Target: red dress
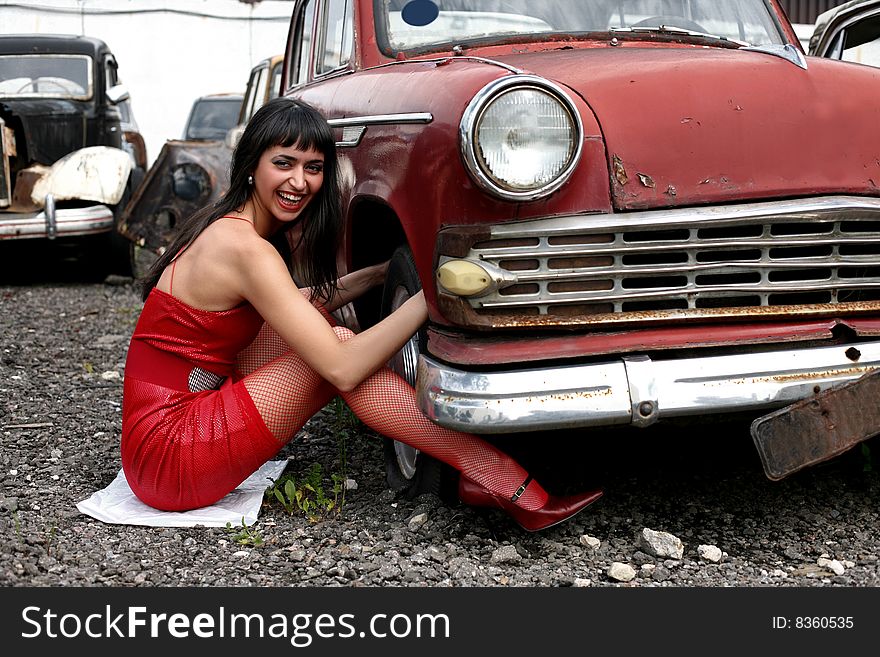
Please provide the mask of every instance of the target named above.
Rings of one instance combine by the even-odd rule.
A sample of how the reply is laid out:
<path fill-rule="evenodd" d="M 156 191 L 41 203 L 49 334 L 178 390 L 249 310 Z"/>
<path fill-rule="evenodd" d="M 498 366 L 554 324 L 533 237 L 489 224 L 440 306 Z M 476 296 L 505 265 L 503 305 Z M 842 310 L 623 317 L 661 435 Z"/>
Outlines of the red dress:
<path fill-rule="evenodd" d="M 226 311 L 207 311 L 194 308 L 155 287 L 148 295 L 130 343 L 125 367 L 121 450 L 122 466 L 131 489 L 143 502 L 157 509 L 180 511 L 211 505 L 222 498 L 279 451 L 284 444 L 274 438 L 264 423 L 235 368 L 236 355 L 252 342 L 264 321 L 248 302 Z"/>

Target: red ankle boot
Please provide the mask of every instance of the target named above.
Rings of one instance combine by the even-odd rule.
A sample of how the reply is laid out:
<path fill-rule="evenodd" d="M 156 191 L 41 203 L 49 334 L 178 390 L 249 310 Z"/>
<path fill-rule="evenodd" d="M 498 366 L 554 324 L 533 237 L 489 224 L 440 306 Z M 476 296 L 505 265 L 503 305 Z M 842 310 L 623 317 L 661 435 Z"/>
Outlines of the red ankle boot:
<path fill-rule="evenodd" d="M 525 530 L 532 532 L 548 528 L 567 520 L 601 497 L 603 492 L 599 490 L 568 496 L 559 497 L 551 495 L 539 510 L 527 510 L 517 504 L 518 499 L 533 480 L 530 476 L 510 499 L 493 493 L 462 475 L 459 478 L 458 493 L 459 498 L 463 503 L 473 506 L 496 507 L 504 511 Z"/>

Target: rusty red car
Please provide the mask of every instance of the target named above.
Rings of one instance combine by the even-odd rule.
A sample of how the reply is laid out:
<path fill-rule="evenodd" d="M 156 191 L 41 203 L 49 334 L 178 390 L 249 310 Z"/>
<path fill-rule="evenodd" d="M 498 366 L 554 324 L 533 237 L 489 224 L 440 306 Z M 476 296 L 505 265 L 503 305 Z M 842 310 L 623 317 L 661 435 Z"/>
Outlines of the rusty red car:
<path fill-rule="evenodd" d="M 806 55 L 777 0 L 298 0 L 294 6 L 282 78 L 284 93 L 319 107 L 337 132 L 347 215 L 344 261 L 353 269 L 392 258 L 386 289 L 354 306 L 359 329 L 373 324 L 421 287 L 429 303 L 429 323 L 394 360 L 394 367 L 415 384 L 421 410 L 439 425 L 484 435 L 620 425 L 646 426 L 669 419 L 732 413 L 761 414 L 872 371 L 880 361 L 880 69 Z M 438 463 L 401 445 L 386 443 L 388 483 L 413 494 L 436 489 L 443 473 Z"/>

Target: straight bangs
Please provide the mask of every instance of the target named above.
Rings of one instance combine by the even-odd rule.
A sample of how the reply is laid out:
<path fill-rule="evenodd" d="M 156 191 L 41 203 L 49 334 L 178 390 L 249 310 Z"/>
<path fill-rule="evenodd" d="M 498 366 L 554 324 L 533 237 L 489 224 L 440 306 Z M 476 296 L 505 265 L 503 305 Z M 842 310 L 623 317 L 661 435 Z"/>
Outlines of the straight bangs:
<path fill-rule="evenodd" d="M 335 140 L 328 124 L 317 116 L 302 111 L 300 112 L 289 112 L 285 115 L 286 125 L 286 136 L 277 144 L 284 147 L 292 147 L 302 150 L 314 150 L 320 152 L 326 157 L 335 156 Z"/>

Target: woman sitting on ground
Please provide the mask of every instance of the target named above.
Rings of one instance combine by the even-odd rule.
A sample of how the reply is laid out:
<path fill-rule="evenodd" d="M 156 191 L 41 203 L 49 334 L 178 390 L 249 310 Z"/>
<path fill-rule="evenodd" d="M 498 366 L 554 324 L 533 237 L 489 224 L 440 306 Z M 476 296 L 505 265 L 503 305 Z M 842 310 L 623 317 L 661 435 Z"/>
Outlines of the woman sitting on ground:
<path fill-rule="evenodd" d="M 358 334 L 336 325 L 329 313 L 384 280 L 385 264 L 364 269 L 338 279 L 336 260 L 342 225 L 335 144 L 331 128 L 314 108 L 292 99 L 277 98 L 263 106 L 250 120 L 233 154 L 229 191 L 215 204 L 192 217 L 143 281 L 145 303 L 130 344 L 125 371 L 121 452 L 124 471 L 132 490 L 144 503 L 162 510 L 186 510 L 214 504 L 275 455 L 313 415 L 338 394 L 372 430 L 424 452 L 460 471 L 458 494 L 463 503 L 502 508 L 527 531 L 542 529 L 567 519 L 602 495 L 599 491 L 563 498 L 549 495 L 515 460 L 476 436 L 442 428 L 429 421 L 418 409 L 412 387 L 384 365 L 427 320 L 426 302 L 420 291 L 386 319 Z M 287 266 L 293 252 L 309 288 L 299 290 Z"/>

